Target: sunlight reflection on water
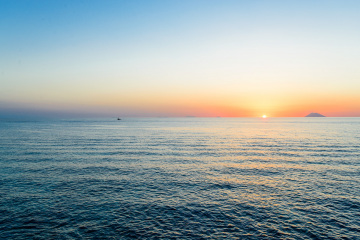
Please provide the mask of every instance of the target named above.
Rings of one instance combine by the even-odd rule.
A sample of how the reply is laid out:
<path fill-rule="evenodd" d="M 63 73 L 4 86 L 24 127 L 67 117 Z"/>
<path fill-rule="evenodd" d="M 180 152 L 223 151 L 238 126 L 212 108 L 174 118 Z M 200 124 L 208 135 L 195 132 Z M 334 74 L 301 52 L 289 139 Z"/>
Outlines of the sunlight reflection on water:
<path fill-rule="evenodd" d="M 342 238 L 357 239 L 360 232 L 360 164 L 359 160 L 360 132 L 360 118 L 334 118 L 310 119 L 304 118 L 265 119 L 229 119 L 186 118 L 182 119 L 125 119 L 121 121 L 103 120 L 18 122 L 12 121 L 0 121 L 2 162 L 1 167 L 0 238 L 27 238 L 108 238 L 112 237 L 131 238 L 182 238 L 195 239 L 210 238 L 277 239 Z"/>

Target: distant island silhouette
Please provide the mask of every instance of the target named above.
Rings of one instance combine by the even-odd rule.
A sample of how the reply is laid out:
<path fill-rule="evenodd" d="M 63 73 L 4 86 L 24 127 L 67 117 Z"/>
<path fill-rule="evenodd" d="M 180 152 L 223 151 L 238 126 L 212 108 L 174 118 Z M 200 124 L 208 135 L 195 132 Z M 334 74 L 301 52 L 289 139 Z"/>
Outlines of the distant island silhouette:
<path fill-rule="evenodd" d="M 317 113 L 311 113 L 306 116 L 304 117 L 326 117 L 324 115 Z"/>

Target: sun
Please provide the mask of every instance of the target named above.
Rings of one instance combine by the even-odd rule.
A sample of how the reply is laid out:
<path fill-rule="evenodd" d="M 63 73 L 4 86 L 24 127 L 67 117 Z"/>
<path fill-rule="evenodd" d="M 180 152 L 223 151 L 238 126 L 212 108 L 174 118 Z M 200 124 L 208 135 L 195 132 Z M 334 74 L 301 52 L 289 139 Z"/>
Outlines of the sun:
<path fill-rule="evenodd" d="M 267 118 L 267 115 L 263 115 L 262 118 L 265 118 L 263 119 Z"/>

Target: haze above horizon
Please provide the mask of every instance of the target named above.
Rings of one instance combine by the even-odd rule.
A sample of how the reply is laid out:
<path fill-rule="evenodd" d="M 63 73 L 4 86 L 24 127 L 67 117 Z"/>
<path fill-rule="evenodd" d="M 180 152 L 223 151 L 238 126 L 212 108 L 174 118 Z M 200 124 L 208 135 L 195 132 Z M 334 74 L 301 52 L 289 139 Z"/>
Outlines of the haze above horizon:
<path fill-rule="evenodd" d="M 152 116 L 177 117 L 182 116 L 219 117 L 302 117 L 312 112 L 317 112 L 329 117 L 360 117 L 360 31 L 358 25 L 360 21 L 360 2 L 347 0 L 343 1 L 220 1 L 206 0 L 190 1 L 186 0 L 178 1 L 22 1 L 0 0 L 0 27 L 2 34 L 0 41 L 0 116 L 115 116 L 125 117 Z"/>

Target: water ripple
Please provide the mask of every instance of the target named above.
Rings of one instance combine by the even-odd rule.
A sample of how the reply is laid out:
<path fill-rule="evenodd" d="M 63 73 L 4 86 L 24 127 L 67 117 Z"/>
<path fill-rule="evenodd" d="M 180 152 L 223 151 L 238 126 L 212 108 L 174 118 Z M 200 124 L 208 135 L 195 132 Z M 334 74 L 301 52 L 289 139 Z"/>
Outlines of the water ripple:
<path fill-rule="evenodd" d="M 121 122 L 90 120 L 64 121 L 0 122 L 0 149 L 1 153 L 0 170 L 0 239 L 360 239 L 360 154 L 359 119 L 328 119 L 313 123 L 308 119 L 276 119 L 265 122 L 255 119 L 125 119 Z"/>

